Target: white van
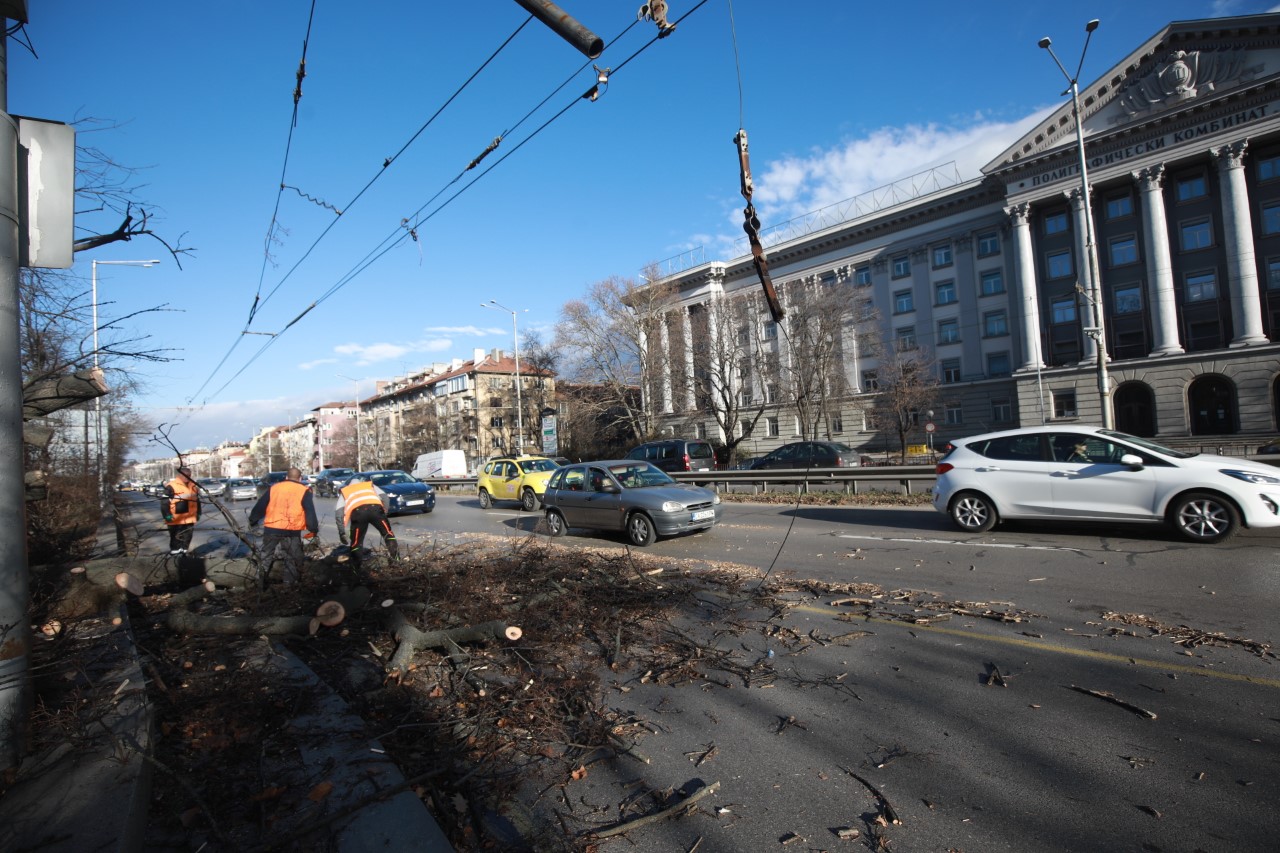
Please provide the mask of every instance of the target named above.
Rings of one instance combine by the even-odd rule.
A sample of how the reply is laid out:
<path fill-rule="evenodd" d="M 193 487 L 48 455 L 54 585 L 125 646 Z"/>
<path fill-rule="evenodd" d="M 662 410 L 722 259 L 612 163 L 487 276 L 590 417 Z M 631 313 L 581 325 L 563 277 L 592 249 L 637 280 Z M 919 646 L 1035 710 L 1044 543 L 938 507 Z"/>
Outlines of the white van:
<path fill-rule="evenodd" d="M 418 479 L 430 479 L 461 478 L 467 476 L 466 459 L 464 451 L 457 449 L 435 451 L 420 455 L 416 458 L 411 474 Z"/>

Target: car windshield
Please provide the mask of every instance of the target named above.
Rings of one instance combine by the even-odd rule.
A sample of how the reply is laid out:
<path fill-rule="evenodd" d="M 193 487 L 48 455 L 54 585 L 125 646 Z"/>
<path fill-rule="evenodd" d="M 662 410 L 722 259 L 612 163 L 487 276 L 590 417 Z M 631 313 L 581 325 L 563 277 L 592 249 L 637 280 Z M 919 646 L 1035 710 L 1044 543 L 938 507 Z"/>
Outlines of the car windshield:
<path fill-rule="evenodd" d="M 850 453 L 854 452 L 854 448 L 842 443 L 832 443 L 830 447 L 834 448 L 837 452 L 844 453 Z"/>
<path fill-rule="evenodd" d="M 639 488 L 653 486 L 662 486 L 674 484 L 674 480 L 661 470 L 647 463 L 638 463 L 631 462 L 612 465 L 608 468 L 610 474 L 625 488 Z"/>
<path fill-rule="evenodd" d="M 532 459 L 521 461 L 519 464 L 525 473 L 538 473 L 554 471 L 559 467 L 556 463 L 549 459 Z"/>
<path fill-rule="evenodd" d="M 254 481 L 246 479 L 233 479 L 228 482 L 227 485 L 233 487 L 237 487 L 252 486 Z"/>
<path fill-rule="evenodd" d="M 384 486 L 417 482 L 414 478 L 403 472 L 386 472 L 372 475 L 369 479 L 377 486 Z"/>
<path fill-rule="evenodd" d="M 1098 434 L 1118 439 L 1161 454 L 1169 457 L 1181 459 L 1190 458 L 1198 454 L 1181 451 L 1166 447 L 1146 439 L 1119 432 L 1107 430 L 1100 430 Z"/>

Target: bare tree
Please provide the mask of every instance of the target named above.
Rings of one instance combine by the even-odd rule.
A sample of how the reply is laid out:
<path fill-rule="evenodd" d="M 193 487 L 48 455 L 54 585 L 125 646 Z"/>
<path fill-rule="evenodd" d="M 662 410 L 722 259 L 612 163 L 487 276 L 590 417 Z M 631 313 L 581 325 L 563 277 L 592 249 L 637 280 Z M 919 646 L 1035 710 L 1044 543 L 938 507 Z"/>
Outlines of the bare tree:
<path fill-rule="evenodd" d="M 400 437 L 403 448 L 401 454 L 403 463 L 407 466 L 420 455 L 442 449 L 448 449 L 443 442 L 442 426 L 433 402 L 426 400 L 417 402 L 401 409 Z"/>
<path fill-rule="evenodd" d="M 881 344 L 881 357 L 874 375 L 877 391 L 872 417 L 874 425 L 879 429 L 892 432 L 897 436 L 901 460 L 905 465 L 907 436 L 920 427 L 920 413 L 934 405 L 940 383 L 936 375 L 935 362 L 930 352 L 910 342 L 886 339 Z"/>
<path fill-rule="evenodd" d="M 653 434 L 659 405 L 669 390 L 669 364 L 663 344 L 665 317 L 674 300 L 673 287 L 656 280 L 656 274 L 643 286 L 632 280 L 615 277 L 594 284 L 585 298 L 566 303 L 556 328 L 555 347 L 565 353 L 570 381 L 597 388 L 597 394 L 583 397 L 578 404 L 591 411 L 582 414 L 603 424 L 616 423 L 631 440 L 641 440 Z"/>

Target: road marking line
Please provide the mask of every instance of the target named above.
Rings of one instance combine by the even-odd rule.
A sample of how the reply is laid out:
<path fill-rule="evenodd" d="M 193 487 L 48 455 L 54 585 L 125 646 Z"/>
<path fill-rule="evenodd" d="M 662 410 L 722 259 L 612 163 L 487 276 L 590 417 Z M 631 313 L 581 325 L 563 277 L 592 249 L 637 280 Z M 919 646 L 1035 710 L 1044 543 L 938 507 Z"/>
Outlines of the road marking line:
<path fill-rule="evenodd" d="M 1033 650 L 1086 658 L 1111 663 L 1129 664 L 1147 668 L 1203 676 L 1220 680 L 1246 683 L 1280 689 L 1280 679 L 1267 678 L 1199 668 L 1185 665 L 1087 649 L 1079 649 L 1046 642 L 1038 642 L 1029 638 L 1005 637 L 961 629 L 907 623 L 897 620 L 874 617 L 858 617 L 864 621 L 908 629 L 914 631 L 924 631 Z M 821 615 L 854 615 L 846 611 L 813 605 L 795 605 L 793 609 Z"/>
<path fill-rule="evenodd" d="M 966 542 L 957 540 L 913 538 L 907 537 L 888 537 L 845 534 L 837 534 L 838 538 L 862 540 L 930 544 L 959 545 L 988 548 L 1001 548 L 1052 551 L 1062 551 L 1074 553 L 1081 553 L 1080 549 L 1054 546 L 1039 546 L 1014 543 Z"/>

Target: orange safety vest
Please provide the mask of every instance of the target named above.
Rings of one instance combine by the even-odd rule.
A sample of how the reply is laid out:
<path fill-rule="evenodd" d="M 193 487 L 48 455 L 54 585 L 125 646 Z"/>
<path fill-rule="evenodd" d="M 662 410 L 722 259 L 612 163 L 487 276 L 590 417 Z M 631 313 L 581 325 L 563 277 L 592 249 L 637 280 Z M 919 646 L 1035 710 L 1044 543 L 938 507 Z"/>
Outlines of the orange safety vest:
<path fill-rule="evenodd" d="M 357 481 L 341 489 L 341 493 L 345 502 L 344 517 L 344 527 L 350 527 L 350 519 L 353 509 L 360 505 L 376 504 L 381 508 L 382 502 L 373 484 L 368 481 Z"/>
<path fill-rule="evenodd" d="M 179 475 L 165 485 L 174 493 L 174 497 L 168 500 L 168 510 L 172 520 L 165 523 L 170 525 L 195 524 L 199 511 L 199 492 L 197 484 Z M 187 512 L 181 512 L 177 510 L 178 501 L 187 501 Z"/>
<path fill-rule="evenodd" d="M 263 519 L 263 527 L 281 530 L 298 531 L 306 529 L 306 517 L 303 505 L 303 499 L 309 488 L 298 481 L 286 480 L 273 485 L 270 490 L 270 495 Z"/>

